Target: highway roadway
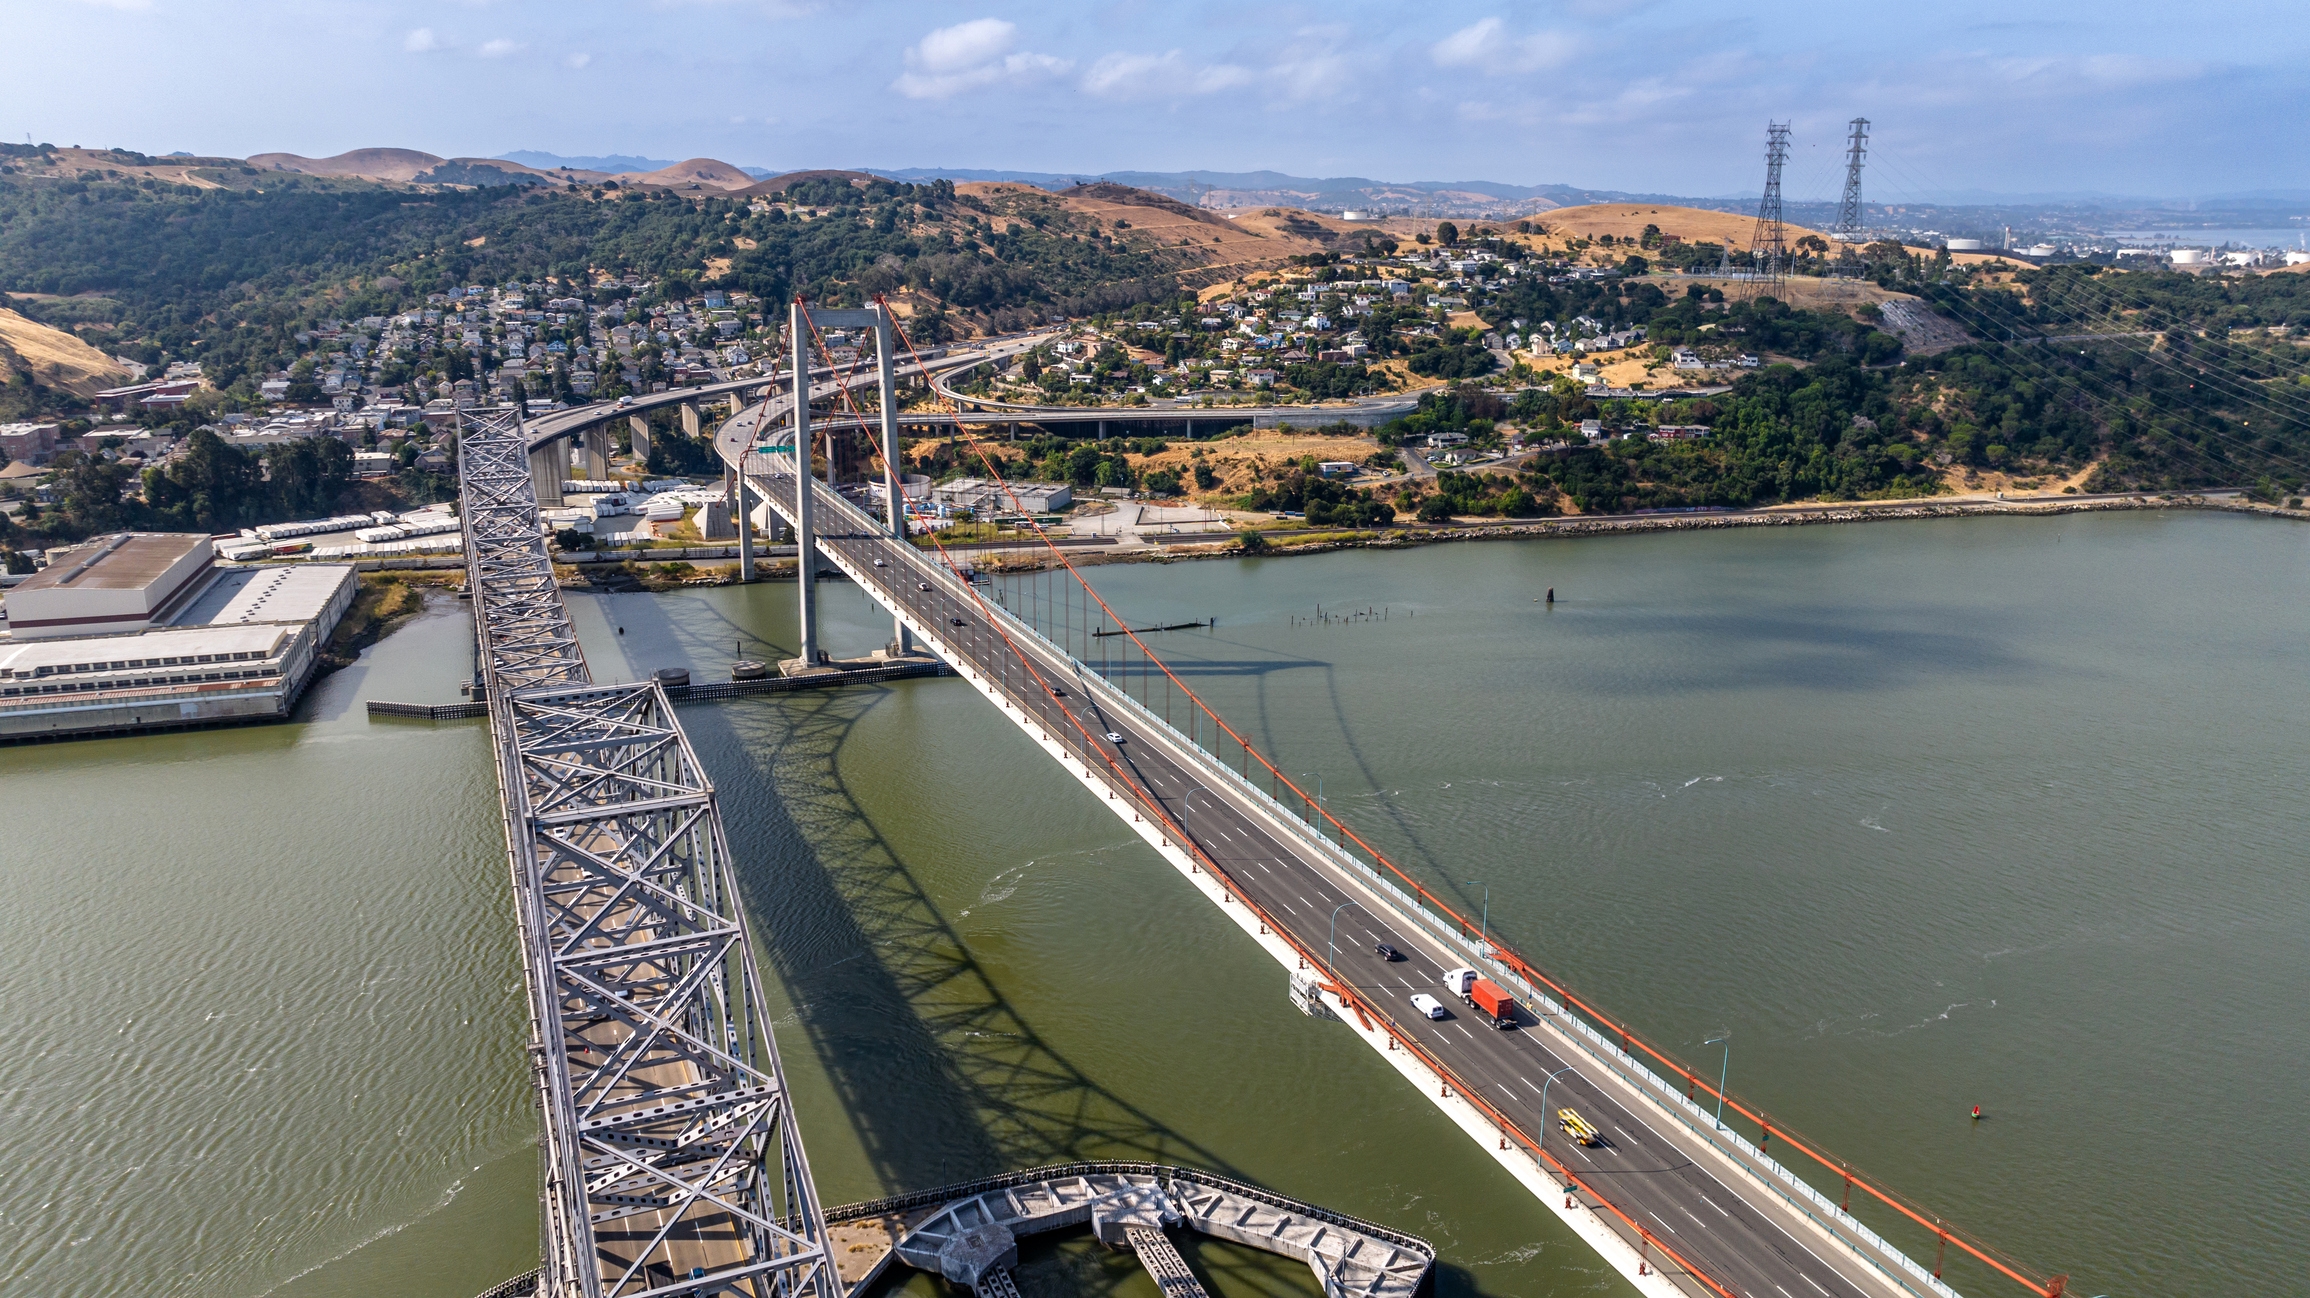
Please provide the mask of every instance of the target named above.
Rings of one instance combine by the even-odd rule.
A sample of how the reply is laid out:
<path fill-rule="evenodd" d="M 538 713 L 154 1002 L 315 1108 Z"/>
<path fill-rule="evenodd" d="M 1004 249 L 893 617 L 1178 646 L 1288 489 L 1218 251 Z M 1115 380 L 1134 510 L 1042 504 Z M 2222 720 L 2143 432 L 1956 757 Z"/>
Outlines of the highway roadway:
<path fill-rule="evenodd" d="M 1125 781 L 1158 805 L 1269 918 L 1289 931 L 1304 950 L 1324 953 L 1337 915 L 1337 968 L 1358 993 L 1492 1105 L 1663 1242 L 1732 1293 L 1752 1298 L 1874 1298 L 1899 1291 L 1852 1256 L 1830 1262 L 1777 1220 L 1779 1204 L 1763 1211 L 1693 1158 L 1652 1118 L 1621 1101 L 1632 1093 L 1585 1054 L 1555 1047 L 1529 1011 L 1515 1030 L 1497 1030 L 1440 985 L 1444 969 L 1467 963 L 1415 925 L 1396 917 L 1368 886 L 1269 824 L 1233 782 L 1195 765 L 1181 738 L 1112 700 L 1051 645 L 1009 623 L 1007 641 L 972 589 L 913 547 L 876 534 L 880 528 L 816 483 L 822 549 L 884 602 L 940 636 L 966 666 L 991 679 L 1052 738 L 1097 771 L 1115 757 Z M 794 479 L 758 454 L 748 464 L 751 481 L 792 521 Z M 1600 1146 L 1583 1148 L 1557 1129 L 1552 1111 L 1570 1107 L 1604 1133 Z M 1423 990 L 1446 1002 L 1451 1017 L 1429 1021 L 1410 1006 L 1409 996 Z M 1373 954 L 1377 943 L 1390 943 L 1405 958 L 1390 963 Z"/>

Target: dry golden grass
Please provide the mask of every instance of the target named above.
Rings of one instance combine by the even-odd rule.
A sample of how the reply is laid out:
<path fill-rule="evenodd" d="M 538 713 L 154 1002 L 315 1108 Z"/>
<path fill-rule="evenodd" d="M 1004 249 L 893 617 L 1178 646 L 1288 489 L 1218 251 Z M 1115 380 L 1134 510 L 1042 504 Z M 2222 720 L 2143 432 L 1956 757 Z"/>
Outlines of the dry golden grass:
<path fill-rule="evenodd" d="M 1648 224 L 1657 225 L 1662 234 L 1676 236 L 1687 242 L 1710 242 L 1745 248 L 1755 227 L 1754 216 L 1665 204 L 1600 204 L 1563 208 L 1540 214 L 1534 219 L 1545 225 L 1552 236 L 1569 233 L 1588 238 L 1610 233 L 1616 240 L 1640 237 Z M 1821 232 L 1792 224 L 1785 228 L 1790 241 Z"/>
<path fill-rule="evenodd" d="M 104 354 L 74 336 L 26 318 L 12 310 L 0 309 L 0 342 L 16 353 L 43 384 L 63 388 L 83 397 L 125 381 L 128 374 Z"/>

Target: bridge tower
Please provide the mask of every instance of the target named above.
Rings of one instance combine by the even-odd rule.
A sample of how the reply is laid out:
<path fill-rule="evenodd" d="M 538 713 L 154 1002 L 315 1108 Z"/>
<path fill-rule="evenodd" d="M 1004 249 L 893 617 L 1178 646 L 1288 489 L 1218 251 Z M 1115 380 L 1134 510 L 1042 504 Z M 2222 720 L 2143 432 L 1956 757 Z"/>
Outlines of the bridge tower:
<path fill-rule="evenodd" d="M 1750 271 L 1752 295 L 1768 294 L 1785 301 L 1788 260 L 1781 194 L 1781 176 L 1788 155 L 1790 124 L 1768 122 L 1767 175 L 1750 249 L 1752 263 Z"/>
<path fill-rule="evenodd" d="M 820 662 L 815 581 L 817 555 L 812 520 L 809 380 L 811 343 L 818 326 L 841 328 L 870 328 L 875 331 L 879 425 L 886 497 L 885 519 L 893 537 L 905 539 L 905 517 L 899 469 L 898 394 L 895 379 L 896 333 L 887 303 L 878 302 L 864 309 L 814 309 L 798 294 L 790 307 L 791 357 L 795 379 L 792 422 L 797 492 L 795 518 L 801 658 L 806 667 Z M 902 619 L 895 616 L 891 650 L 905 653 L 911 646 L 911 636 Z M 828 486 L 834 486 L 835 457 L 829 441 Z"/>

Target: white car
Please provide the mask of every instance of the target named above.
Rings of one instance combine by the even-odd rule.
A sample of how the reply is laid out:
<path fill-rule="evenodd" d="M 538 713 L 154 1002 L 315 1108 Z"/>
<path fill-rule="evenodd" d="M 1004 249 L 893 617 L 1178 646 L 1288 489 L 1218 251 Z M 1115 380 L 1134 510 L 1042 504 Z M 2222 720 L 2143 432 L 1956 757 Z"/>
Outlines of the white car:
<path fill-rule="evenodd" d="M 1410 997 L 1411 1005 L 1425 1017 L 1434 1020 L 1446 1018 L 1445 1006 L 1436 998 L 1426 993 L 1417 993 Z"/>

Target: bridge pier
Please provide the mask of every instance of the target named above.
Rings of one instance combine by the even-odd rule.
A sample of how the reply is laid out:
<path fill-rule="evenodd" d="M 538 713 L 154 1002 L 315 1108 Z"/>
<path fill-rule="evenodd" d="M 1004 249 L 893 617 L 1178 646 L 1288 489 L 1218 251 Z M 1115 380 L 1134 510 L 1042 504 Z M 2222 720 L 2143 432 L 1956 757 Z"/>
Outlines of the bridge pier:
<path fill-rule="evenodd" d="M 887 303 L 875 303 L 879 398 L 887 521 L 892 535 L 901 545 L 906 543 L 905 515 L 900 457 L 900 442 L 894 364 L 895 333 Z M 903 618 L 894 613 L 891 651 L 897 655 L 912 652 L 911 633 Z"/>
<path fill-rule="evenodd" d="M 561 484 L 568 476 L 568 450 L 559 441 L 547 443 L 529 452 L 530 473 L 538 506 L 559 508 L 563 503 Z"/>
<path fill-rule="evenodd" d="M 743 471 L 731 472 L 726 469 L 725 492 L 736 528 L 739 547 L 739 580 L 743 583 L 750 583 L 754 577 L 754 569 L 751 513 L 748 488 Z"/>
<path fill-rule="evenodd" d="M 680 417 L 685 435 L 694 438 L 700 435 L 702 424 L 698 402 L 685 402 L 680 407 Z"/>
<path fill-rule="evenodd" d="M 789 337 L 791 342 L 793 395 L 791 405 L 797 494 L 794 521 L 797 555 L 798 618 L 800 646 L 798 655 L 806 669 L 817 665 L 821 658 L 817 627 L 816 558 L 811 460 L 809 350 L 810 314 L 803 298 L 798 293 L 790 307 Z"/>
<path fill-rule="evenodd" d="M 583 476 L 594 481 L 607 478 L 611 450 L 610 433 L 607 425 L 596 425 L 582 431 L 580 435 L 584 472 Z"/>
<path fill-rule="evenodd" d="M 647 421 L 639 415 L 631 415 L 628 419 L 632 451 L 637 461 L 646 465 L 650 454 L 650 430 Z"/>

